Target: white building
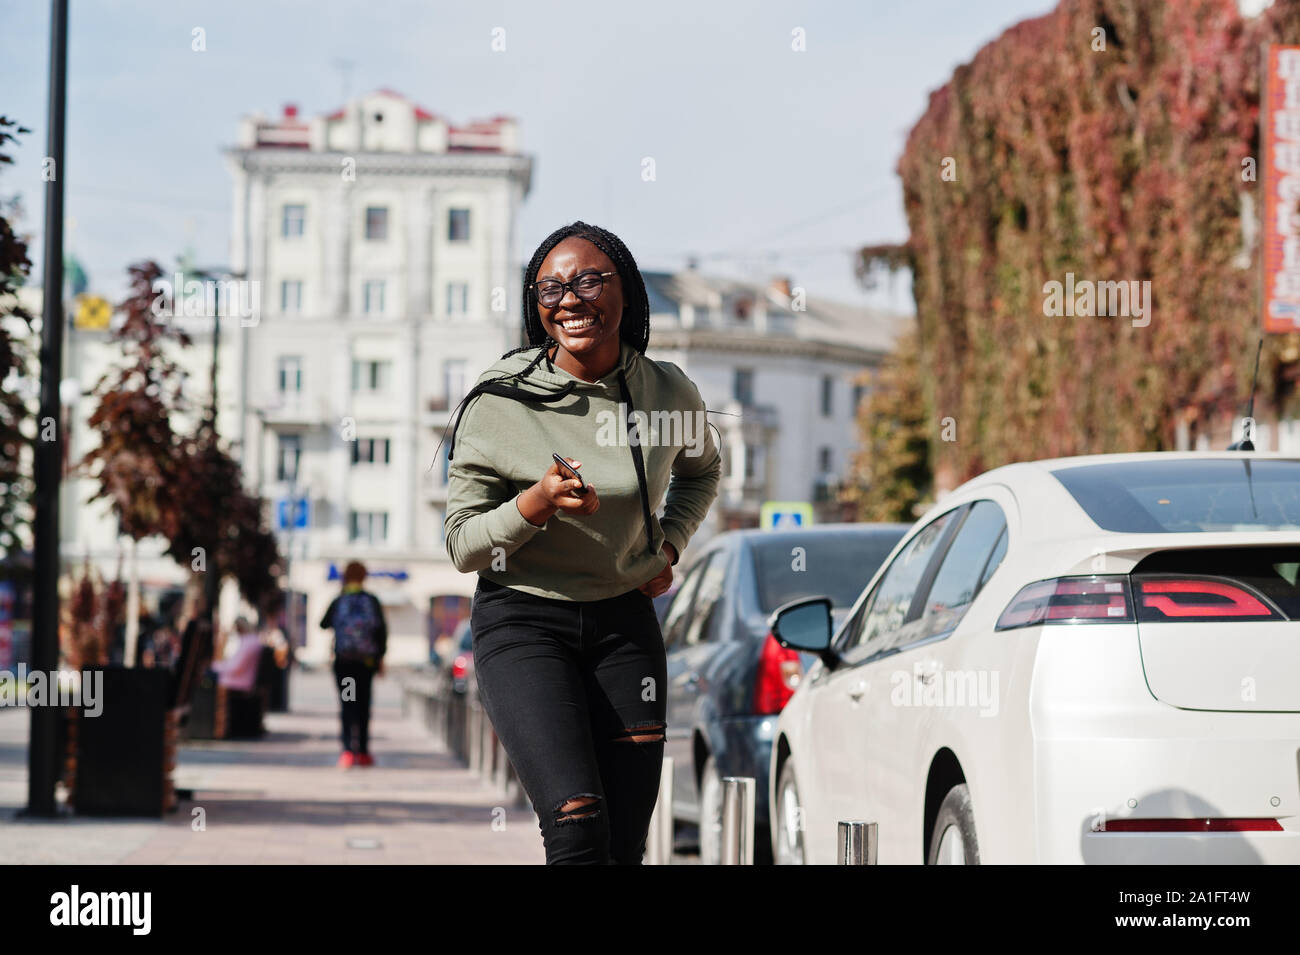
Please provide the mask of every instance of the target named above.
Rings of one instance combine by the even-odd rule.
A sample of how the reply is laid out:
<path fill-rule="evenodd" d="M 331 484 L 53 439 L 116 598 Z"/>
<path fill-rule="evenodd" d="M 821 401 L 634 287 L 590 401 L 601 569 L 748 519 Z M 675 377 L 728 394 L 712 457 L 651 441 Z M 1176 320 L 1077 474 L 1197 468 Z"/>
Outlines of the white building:
<path fill-rule="evenodd" d="M 272 502 L 272 521 L 292 496 L 307 499 L 306 526 L 282 540 L 292 559 L 289 586 L 306 595 L 303 660 L 325 662 L 331 635 L 316 627 L 346 561 L 362 559 L 373 574 L 368 585 L 386 604 L 393 664 L 426 659 L 433 597 L 457 596 L 448 611 L 465 614 L 476 577 L 457 572 L 445 553 L 442 528 L 446 504 L 445 447 L 437 449 L 459 399 L 482 370 L 520 342 L 520 258 L 532 253 L 533 237 L 516 249 L 516 214 L 530 186 L 532 159 L 520 153 L 516 125 L 504 116 L 459 128 L 387 90 L 359 97 L 337 112 L 303 121 L 290 106 L 274 121 L 255 115 L 241 121 L 237 144 L 226 151 L 234 192 L 230 271 L 257 315 L 241 322 L 227 309 L 221 325 L 218 429 L 244 464 L 247 482 Z M 719 500 L 696 540 L 731 527 L 754 526 L 766 500 L 813 501 L 820 521 L 839 518 L 829 500 L 857 445 L 856 409 L 862 393 L 853 379 L 887 353 L 903 319 L 811 298 L 785 280 L 763 285 L 706 277 L 691 268 L 677 273 L 644 272 L 651 308 L 650 357 L 677 362 L 696 382 L 723 440 L 725 476 Z M 124 547 L 105 505 L 85 506 L 91 486 L 77 481 L 65 497 L 65 557 L 89 557 L 110 573 Z M 187 396 L 197 405 L 208 405 L 213 322 L 209 316 L 184 320 L 194 344 L 179 355 L 191 375 Z M 68 373 L 88 387 L 118 355 L 103 333 L 82 330 L 70 337 Z M 140 545 L 141 577 L 149 586 L 184 576 L 154 541 Z M 74 455 L 88 451 L 86 429 L 73 424 Z M 223 618 L 232 617 L 238 597 L 227 586 Z M 72 419 L 83 421 L 91 403 L 83 398 Z"/>
<path fill-rule="evenodd" d="M 257 325 L 244 329 L 241 392 L 235 428 L 249 481 L 275 502 L 299 494 L 309 502 L 307 525 L 290 543 L 292 586 L 308 594 L 306 659 L 326 659 L 329 635 L 316 627 L 347 560 L 362 559 L 373 574 L 369 585 L 386 603 L 391 661 L 425 660 L 431 596 L 472 593 L 473 581 L 456 572 L 442 549 L 445 455 L 434 451 L 451 412 L 479 371 L 519 343 L 519 291 L 513 250 L 518 207 L 529 190 L 532 160 L 519 152 L 515 123 L 503 116 L 459 128 L 387 90 L 357 98 L 335 113 L 302 122 L 290 106 L 277 121 L 255 116 L 242 121 L 237 146 L 226 151 L 235 186 L 231 268 L 243 280 L 260 284 L 262 310 Z"/>
<path fill-rule="evenodd" d="M 863 371 L 878 365 L 908 321 L 907 317 L 841 304 L 812 296 L 783 276 L 766 285 L 707 277 L 690 268 L 677 274 L 644 272 L 652 313 L 649 355 L 677 363 L 695 382 L 724 441 L 724 477 L 718 500 L 697 539 L 731 528 L 758 526 L 763 501 L 811 502 L 818 522 L 844 519 L 833 499 L 859 446 L 856 411 L 868 390 L 857 381 Z"/>

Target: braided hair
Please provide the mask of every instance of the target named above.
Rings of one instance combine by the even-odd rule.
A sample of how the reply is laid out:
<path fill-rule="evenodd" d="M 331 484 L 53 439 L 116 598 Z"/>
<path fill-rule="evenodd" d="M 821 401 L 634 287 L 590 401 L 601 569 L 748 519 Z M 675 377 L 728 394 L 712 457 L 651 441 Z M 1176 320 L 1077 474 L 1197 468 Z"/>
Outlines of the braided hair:
<path fill-rule="evenodd" d="M 534 281 L 542 263 L 555 246 L 566 239 L 575 237 L 587 240 L 601 250 L 613 263 L 619 275 L 623 290 L 624 309 L 620 322 L 620 338 L 644 355 L 649 339 L 649 303 L 644 280 L 633 256 L 619 237 L 605 229 L 578 220 L 552 232 L 538 247 L 531 259 L 523 277 L 522 316 L 528 344 L 506 354 L 512 354 L 542 345 L 549 365 L 549 350 L 556 342 L 544 331 L 539 314 Z"/>

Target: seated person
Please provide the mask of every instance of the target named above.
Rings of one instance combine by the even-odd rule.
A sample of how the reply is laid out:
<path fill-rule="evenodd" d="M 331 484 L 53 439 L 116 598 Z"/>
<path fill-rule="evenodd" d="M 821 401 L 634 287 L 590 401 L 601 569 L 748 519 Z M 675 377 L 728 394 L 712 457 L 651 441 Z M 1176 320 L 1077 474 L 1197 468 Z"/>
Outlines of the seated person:
<path fill-rule="evenodd" d="M 235 651 L 224 660 L 214 662 L 211 667 L 218 675 L 218 685 L 233 690 L 252 692 L 255 688 L 263 645 L 262 641 L 248 618 L 241 616 L 236 622 L 236 630 L 239 638 Z"/>

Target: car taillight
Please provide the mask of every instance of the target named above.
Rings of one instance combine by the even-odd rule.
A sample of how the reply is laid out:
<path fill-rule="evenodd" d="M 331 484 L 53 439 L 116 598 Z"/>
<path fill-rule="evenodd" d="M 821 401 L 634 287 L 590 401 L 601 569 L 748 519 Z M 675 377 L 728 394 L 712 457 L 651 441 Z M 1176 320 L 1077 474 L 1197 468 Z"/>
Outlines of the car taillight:
<path fill-rule="evenodd" d="M 457 679 L 464 678 L 467 672 L 468 660 L 464 655 L 460 655 L 455 658 L 452 667 L 452 676 Z"/>
<path fill-rule="evenodd" d="M 1093 831 L 1116 832 L 1226 832 L 1283 831 L 1278 819 L 1260 818 L 1198 818 L 1194 819 L 1172 818 L 1127 818 L 1106 820 L 1103 826 Z"/>
<path fill-rule="evenodd" d="M 1280 613 L 1258 596 L 1239 584 L 1220 578 L 1134 575 L 1135 595 L 1138 622 L 1253 621 L 1284 619 Z"/>
<path fill-rule="evenodd" d="M 1130 599 L 1128 578 L 1123 576 L 1091 576 L 1087 577 L 1065 577 L 1035 582 L 1022 588 L 1006 607 L 995 626 L 997 631 L 1045 623 L 1066 624 L 1133 622 L 1134 618 Z"/>
<path fill-rule="evenodd" d="M 754 715 L 778 715 L 795 691 L 802 676 L 802 667 L 797 650 L 782 647 L 769 631 L 760 652 L 754 694 Z"/>

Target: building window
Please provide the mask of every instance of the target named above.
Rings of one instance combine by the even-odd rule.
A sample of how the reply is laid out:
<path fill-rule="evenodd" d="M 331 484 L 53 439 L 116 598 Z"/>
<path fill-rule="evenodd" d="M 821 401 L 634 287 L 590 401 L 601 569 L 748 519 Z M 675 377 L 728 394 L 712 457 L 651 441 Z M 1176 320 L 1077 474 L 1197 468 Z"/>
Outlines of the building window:
<path fill-rule="evenodd" d="M 368 280 L 363 283 L 363 311 L 367 314 L 383 314 L 385 310 L 385 280 Z"/>
<path fill-rule="evenodd" d="M 466 392 L 466 362 L 463 358 L 444 361 L 444 394 L 446 398 L 448 408 L 454 407 L 464 396 Z"/>
<path fill-rule="evenodd" d="M 283 356 L 278 359 L 277 366 L 277 374 L 278 390 L 280 394 L 299 394 L 302 390 L 302 359 L 298 356 Z"/>
<path fill-rule="evenodd" d="M 760 450 L 759 446 L 748 443 L 744 445 L 744 468 L 743 472 L 744 480 L 748 482 L 756 478 L 759 472 L 759 460 Z"/>
<path fill-rule="evenodd" d="M 391 362 L 384 360 L 354 360 L 352 367 L 352 388 L 354 392 L 384 392 L 388 390 L 391 373 Z"/>
<path fill-rule="evenodd" d="M 860 409 L 863 398 L 866 392 L 865 384 L 855 384 L 853 388 L 853 413 L 856 415 Z"/>
<path fill-rule="evenodd" d="M 454 242 L 468 241 L 470 237 L 470 209 L 454 208 L 449 210 L 448 223 L 448 240 Z"/>
<path fill-rule="evenodd" d="M 390 440 L 386 438 L 361 438 L 353 442 L 352 459 L 352 464 L 389 464 L 390 446 Z"/>
<path fill-rule="evenodd" d="M 462 282 L 451 282 L 446 285 L 446 311 L 448 316 L 465 316 L 468 311 L 468 283 Z"/>
<path fill-rule="evenodd" d="M 833 379 L 831 376 L 823 376 L 821 383 L 821 412 L 824 417 L 829 417 L 832 413 Z"/>
<path fill-rule="evenodd" d="M 832 448 L 824 446 L 819 449 L 819 470 L 822 475 L 829 475 L 832 471 Z"/>
<path fill-rule="evenodd" d="M 350 540 L 357 543 L 378 544 L 384 543 L 387 539 L 388 514 L 384 512 L 370 512 L 350 511 Z"/>
<path fill-rule="evenodd" d="M 299 204 L 287 204 L 282 207 L 282 238 L 296 238 L 304 235 L 305 215 L 305 205 Z"/>
<path fill-rule="evenodd" d="M 733 385 L 733 399 L 744 405 L 752 405 L 754 400 L 754 373 L 752 369 L 738 369 L 734 370 Z"/>
<path fill-rule="evenodd" d="M 281 299 L 280 305 L 282 314 L 300 314 L 302 305 L 302 287 L 303 283 L 299 280 L 282 280 L 280 285 Z"/>
<path fill-rule="evenodd" d="M 383 241 L 388 238 L 388 207 L 371 207 L 365 209 L 365 236 L 366 240 Z"/>
<path fill-rule="evenodd" d="M 277 465 L 277 480 L 292 483 L 297 480 L 301 451 L 301 436 L 294 434 L 281 434 L 279 438 Z"/>

